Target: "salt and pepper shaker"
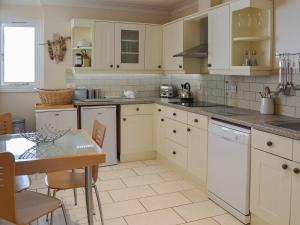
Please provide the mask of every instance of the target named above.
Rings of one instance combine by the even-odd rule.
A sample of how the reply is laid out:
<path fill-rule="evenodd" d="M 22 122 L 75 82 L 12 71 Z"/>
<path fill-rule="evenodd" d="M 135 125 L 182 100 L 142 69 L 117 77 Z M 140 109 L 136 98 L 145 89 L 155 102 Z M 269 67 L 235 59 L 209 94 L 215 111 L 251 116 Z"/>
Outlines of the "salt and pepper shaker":
<path fill-rule="evenodd" d="M 243 62 L 242 66 L 258 66 L 257 55 L 257 51 L 255 50 L 246 50 L 244 54 L 244 64 Z"/>

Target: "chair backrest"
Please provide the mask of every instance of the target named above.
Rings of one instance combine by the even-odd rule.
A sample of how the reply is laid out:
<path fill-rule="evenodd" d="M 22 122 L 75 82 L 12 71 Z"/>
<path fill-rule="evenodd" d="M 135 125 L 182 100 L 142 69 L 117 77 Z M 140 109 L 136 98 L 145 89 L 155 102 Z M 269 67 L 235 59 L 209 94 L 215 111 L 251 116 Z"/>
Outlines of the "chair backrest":
<path fill-rule="evenodd" d="M 15 184 L 15 160 L 13 154 L 8 152 L 4 152 L 6 153 L 0 153 L 0 208 L 0 218 L 15 223 L 16 219 L 16 205 Z"/>
<path fill-rule="evenodd" d="M 12 122 L 12 114 L 10 113 L 6 113 L 1 115 L 0 116 L 0 134 L 7 134 L 12 133 L 13 129 Z"/>
<path fill-rule="evenodd" d="M 102 149 L 103 145 L 106 132 L 106 127 L 101 123 L 97 120 L 95 120 L 94 122 L 93 129 L 92 138 Z M 96 182 L 98 178 L 98 166 L 94 166 L 92 172 L 94 182 Z"/>

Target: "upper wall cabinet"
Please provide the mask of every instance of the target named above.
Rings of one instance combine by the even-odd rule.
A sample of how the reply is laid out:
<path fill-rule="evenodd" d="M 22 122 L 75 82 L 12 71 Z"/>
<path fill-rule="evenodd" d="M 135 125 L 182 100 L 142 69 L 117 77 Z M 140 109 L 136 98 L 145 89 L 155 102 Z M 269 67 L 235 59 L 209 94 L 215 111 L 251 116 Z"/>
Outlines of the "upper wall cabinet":
<path fill-rule="evenodd" d="M 163 43 L 163 37 L 162 26 L 160 25 L 146 25 L 146 29 L 145 48 L 145 69 L 150 71 L 155 70 L 161 71 L 162 69 L 162 63 Z"/>
<path fill-rule="evenodd" d="M 231 16 L 231 75 L 268 75 L 272 71 L 273 47 L 273 0 L 239 0 L 233 2 L 230 4 Z"/>
<path fill-rule="evenodd" d="M 164 70 L 169 71 L 183 71 L 183 58 L 181 57 L 172 57 L 176 54 L 183 51 L 183 20 L 179 20 L 179 21 L 168 24 L 166 24 L 163 28 L 163 66 Z"/>
<path fill-rule="evenodd" d="M 230 68 L 230 5 L 225 5 L 212 10 L 208 14 L 208 62 L 209 72 L 212 74 L 221 74 L 225 71 L 228 71 Z"/>
<path fill-rule="evenodd" d="M 145 25 L 137 24 L 115 23 L 115 61 L 117 69 L 128 70 L 144 70 L 145 42 Z"/>
<path fill-rule="evenodd" d="M 96 21 L 95 24 L 94 40 L 94 44 L 95 54 L 94 52 L 95 60 L 95 69 L 102 70 L 114 70 L 115 68 L 115 50 L 114 52 L 115 46 L 115 24 L 112 22 L 106 22 Z"/>

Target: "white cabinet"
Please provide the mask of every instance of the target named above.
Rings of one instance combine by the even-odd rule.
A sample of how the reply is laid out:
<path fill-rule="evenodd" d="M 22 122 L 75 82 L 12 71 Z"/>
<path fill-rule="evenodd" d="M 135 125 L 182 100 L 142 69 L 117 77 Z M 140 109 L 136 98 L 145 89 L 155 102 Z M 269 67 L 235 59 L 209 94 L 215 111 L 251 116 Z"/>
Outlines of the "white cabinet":
<path fill-rule="evenodd" d="M 163 39 L 162 26 L 160 25 L 146 25 L 146 29 L 145 48 L 145 70 L 162 70 L 162 63 L 163 43 Z"/>
<path fill-rule="evenodd" d="M 115 26 L 113 22 L 106 22 L 96 21 L 95 23 L 94 36 L 94 48 L 95 50 L 94 55 L 95 63 L 94 65 L 95 69 L 102 70 L 113 70 L 115 67 L 115 53 L 114 49 L 115 41 Z"/>
<path fill-rule="evenodd" d="M 230 70 L 230 6 L 228 5 L 223 6 L 209 11 L 208 16 L 208 62 L 210 74 L 219 74 L 224 70 Z"/>
<path fill-rule="evenodd" d="M 155 153 L 153 150 L 153 120 L 152 109 L 148 113 L 148 108 L 151 104 L 146 105 L 121 105 L 121 119 L 120 123 L 121 131 L 120 140 L 121 144 L 120 157 L 121 162 L 131 161 L 151 159 L 155 159 Z M 132 108 L 136 109 L 136 112 L 132 111 Z"/>
<path fill-rule="evenodd" d="M 74 108 L 68 108 L 64 109 L 57 109 L 37 110 L 35 111 L 36 117 L 36 129 L 39 130 L 44 129 L 47 127 L 51 127 L 54 129 L 58 130 L 73 129 L 77 129 L 77 110 Z"/>
<path fill-rule="evenodd" d="M 96 106 L 94 107 L 81 107 L 81 128 L 87 131 L 88 135 L 92 135 L 93 129 L 94 121 L 97 120 L 103 124 L 106 128 L 106 132 L 103 145 L 103 150 L 106 154 L 106 162 L 100 166 L 104 166 L 117 164 L 117 133 L 116 128 L 117 130 L 116 119 L 116 106 Z"/>
<path fill-rule="evenodd" d="M 165 107 L 159 105 L 155 105 L 154 110 L 154 114 L 153 112 L 154 118 L 154 126 L 153 130 L 154 150 L 158 152 L 158 153 L 162 153 L 165 148 L 165 119 L 163 114 L 165 110 Z"/>
<path fill-rule="evenodd" d="M 300 221 L 300 179 L 300 174 L 299 172 L 300 168 L 300 164 L 298 163 L 293 163 L 293 167 L 292 184 L 291 203 L 291 212 L 290 225 L 299 225 Z"/>
<path fill-rule="evenodd" d="M 183 70 L 183 58 L 181 57 L 173 57 L 174 55 L 179 53 L 183 51 L 183 22 L 182 20 L 164 25 L 163 30 L 163 66 L 164 70 L 169 71 L 174 71 Z"/>
<path fill-rule="evenodd" d="M 286 160 L 282 158 L 256 149 L 252 149 L 251 176 L 250 212 L 261 218 L 269 224 L 272 225 L 289 225 L 290 216 L 291 192 L 292 175 L 290 161 Z"/>
<path fill-rule="evenodd" d="M 116 23 L 115 26 L 115 63 L 117 69 L 126 70 L 144 70 L 145 38 L 145 25 L 141 24 L 136 24 Z"/>
<path fill-rule="evenodd" d="M 197 128 L 190 126 L 188 128 L 188 171 L 196 177 L 198 178 L 201 184 L 206 185 L 207 181 L 207 138 L 208 140 L 207 130 Z"/>

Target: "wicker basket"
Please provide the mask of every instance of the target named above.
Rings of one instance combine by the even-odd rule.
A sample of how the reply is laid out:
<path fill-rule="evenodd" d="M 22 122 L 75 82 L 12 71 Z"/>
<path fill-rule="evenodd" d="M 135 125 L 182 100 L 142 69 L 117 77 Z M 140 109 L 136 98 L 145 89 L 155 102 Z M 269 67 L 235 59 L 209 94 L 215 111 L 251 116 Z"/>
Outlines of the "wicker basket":
<path fill-rule="evenodd" d="M 64 89 L 38 89 L 38 93 L 42 104 L 47 105 L 64 105 L 71 104 L 74 92 L 74 89 L 68 88 Z"/>

